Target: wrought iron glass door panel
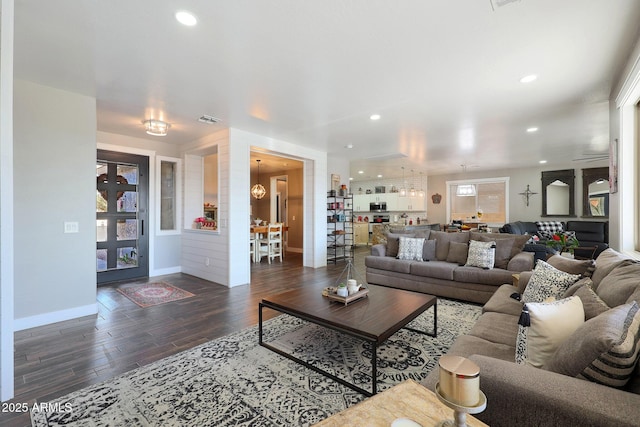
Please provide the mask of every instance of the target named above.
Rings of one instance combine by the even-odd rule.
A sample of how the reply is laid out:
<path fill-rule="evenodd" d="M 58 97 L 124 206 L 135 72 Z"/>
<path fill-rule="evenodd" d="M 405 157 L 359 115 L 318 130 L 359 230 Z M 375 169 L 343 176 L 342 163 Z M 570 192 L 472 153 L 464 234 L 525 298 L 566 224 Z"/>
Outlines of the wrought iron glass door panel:
<path fill-rule="evenodd" d="M 99 284 L 111 281 L 148 276 L 148 238 L 145 227 L 148 221 L 148 157 L 99 150 L 96 171 L 97 188 L 96 197 L 96 239 L 97 243 L 96 264 Z"/>

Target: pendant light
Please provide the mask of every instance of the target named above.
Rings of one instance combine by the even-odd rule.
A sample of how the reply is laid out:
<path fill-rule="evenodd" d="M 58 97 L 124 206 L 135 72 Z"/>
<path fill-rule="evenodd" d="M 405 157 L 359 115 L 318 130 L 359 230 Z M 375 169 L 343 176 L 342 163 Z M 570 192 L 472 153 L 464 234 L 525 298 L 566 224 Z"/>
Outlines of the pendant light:
<path fill-rule="evenodd" d="M 471 196 L 476 196 L 476 186 L 472 184 L 459 184 L 456 188 L 456 196 L 466 197 Z M 463 174 L 466 174 L 466 170 L 467 166 L 464 164 L 460 166 L 463 168 Z"/>
<path fill-rule="evenodd" d="M 401 186 L 399 192 L 399 196 L 402 197 L 406 197 L 407 195 L 407 191 L 405 186 L 404 173 L 404 167 L 405 166 L 401 167 L 402 171 L 402 181 Z"/>
<path fill-rule="evenodd" d="M 416 197 L 417 193 L 415 188 L 414 185 L 414 170 L 411 170 L 412 174 L 412 177 L 411 186 L 408 193 L 409 197 Z"/>
<path fill-rule="evenodd" d="M 266 190 L 264 186 L 260 184 L 260 164 L 261 160 L 255 160 L 258 164 L 258 173 L 257 182 L 251 189 L 251 195 L 258 200 L 263 198 L 266 194 Z"/>
<path fill-rule="evenodd" d="M 418 196 L 419 198 L 423 198 L 425 197 L 425 193 L 423 183 L 423 172 L 420 172 L 420 180 L 421 182 L 420 189 L 418 192 Z"/>

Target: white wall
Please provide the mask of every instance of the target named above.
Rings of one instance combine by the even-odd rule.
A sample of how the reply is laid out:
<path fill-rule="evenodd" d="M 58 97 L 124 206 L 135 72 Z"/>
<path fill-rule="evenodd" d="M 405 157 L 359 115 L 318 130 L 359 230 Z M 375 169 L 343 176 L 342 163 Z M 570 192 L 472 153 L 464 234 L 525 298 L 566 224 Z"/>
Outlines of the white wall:
<path fill-rule="evenodd" d="M 96 149 L 96 100 L 92 98 L 16 79 L 14 107 L 14 183 L 15 243 L 14 247 L 15 265 L 15 328 L 22 329 L 88 314 L 96 313 L 96 269 L 95 171 Z M 65 221 L 78 222 L 80 232 L 68 234 L 63 233 Z"/>
<path fill-rule="evenodd" d="M 0 401 L 6 401 L 14 396 L 14 357 L 13 353 L 14 343 L 14 266 L 14 242 L 13 187 L 14 183 L 13 176 L 14 171 L 13 156 L 13 42 L 14 38 L 13 29 L 14 4 L 13 0 L 1 0 L 0 5 L 0 15 L 1 19 L 0 28 Z"/>

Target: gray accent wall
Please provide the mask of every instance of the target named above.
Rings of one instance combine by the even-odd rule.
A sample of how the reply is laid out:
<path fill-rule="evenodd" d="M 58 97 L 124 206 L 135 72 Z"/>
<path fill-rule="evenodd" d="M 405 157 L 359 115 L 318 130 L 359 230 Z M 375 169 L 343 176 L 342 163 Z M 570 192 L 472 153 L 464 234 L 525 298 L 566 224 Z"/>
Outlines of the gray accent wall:
<path fill-rule="evenodd" d="M 96 151 L 96 102 L 94 98 L 56 89 L 25 81 L 15 80 L 14 132 L 15 294 L 16 330 L 96 312 L 96 221 L 95 217 L 96 201 L 95 173 Z M 77 222 L 78 233 L 64 233 L 64 222 Z"/>

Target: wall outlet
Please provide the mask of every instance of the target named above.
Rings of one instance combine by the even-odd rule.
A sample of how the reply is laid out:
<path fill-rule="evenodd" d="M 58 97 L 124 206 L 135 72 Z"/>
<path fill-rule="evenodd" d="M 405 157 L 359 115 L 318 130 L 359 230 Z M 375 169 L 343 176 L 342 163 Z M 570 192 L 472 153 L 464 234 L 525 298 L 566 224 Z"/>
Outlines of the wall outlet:
<path fill-rule="evenodd" d="M 292 221 L 295 221 L 296 219 L 295 215 L 293 216 L 292 217 Z"/>
<path fill-rule="evenodd" d="M 210 266 L 210 259 L 209 257 L 205 257 L 205 266 Z"/>

